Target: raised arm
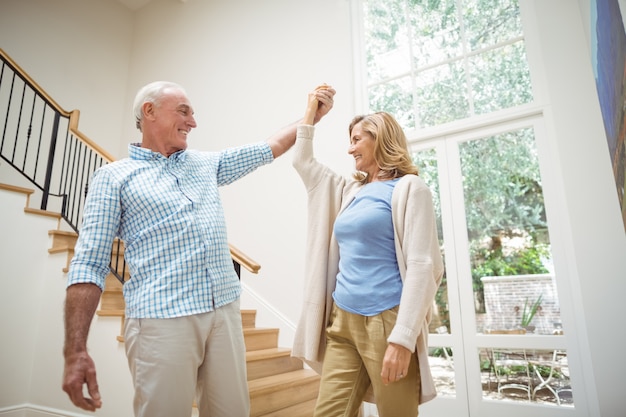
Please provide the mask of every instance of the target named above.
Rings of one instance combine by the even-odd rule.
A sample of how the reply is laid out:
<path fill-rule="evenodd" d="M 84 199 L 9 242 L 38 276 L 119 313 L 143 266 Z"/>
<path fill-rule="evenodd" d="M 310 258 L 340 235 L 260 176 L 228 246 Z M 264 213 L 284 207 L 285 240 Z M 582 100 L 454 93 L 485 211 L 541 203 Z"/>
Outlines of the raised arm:
<path fill-rule="evenodd" d="M 316 103 L 315 108 L 311 110 L 311 114 L 307 116 L 309 120 L 302 120 L 285 127 L 274 134 L 267 140 L 272 150 L 274 158 L 279 157 L 292 147 L 295 142 L 296 134 L 296 129 L 298 124 L 315 124 L 321 120 L 330 110 L 333 106 L 334 102 L 334 96 L 336 92 L 332 87 L 325 84 L 317 87 L 314 91 L 309 94 L 309 104 L 313 99 Z"/>

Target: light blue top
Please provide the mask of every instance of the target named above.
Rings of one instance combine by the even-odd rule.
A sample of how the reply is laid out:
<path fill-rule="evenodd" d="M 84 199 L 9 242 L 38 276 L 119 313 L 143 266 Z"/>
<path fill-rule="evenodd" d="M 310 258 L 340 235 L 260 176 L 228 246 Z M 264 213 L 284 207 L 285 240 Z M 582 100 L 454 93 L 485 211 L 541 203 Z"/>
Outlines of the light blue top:
<path fill-rule="evenodd" d="M 334 231 L 339 247 L 340 256 L 336 287 L 333 296 L 336 305 L 345 311 L 365 316 L 373 316 L 399 305 L 402 288 L 402 282 L 395 251 L 391 206 L 391 196 L 398 179 L 372 182 L 362 188 L 348 207 L 336 218 Z"/>
<path fill-rule="evenodd" d="M 90 184 L 84 210 L 83 223 L 69 271 L 68 286 L 77 283 L 93 283 L 104 289 L 104 280 L 109 271 L 112 243 L 115 237 L 122 239 L 125 245 L 125 259 L 132 278 L 123 286 L 127 318 L 170 318 L 207 312 L 235 301 L 241 294 L 240 282 L 234 270 L 227 239 L 226 225 L 218 187 L 229 184 L 263 165 L 273 161 L 272 151 L 266 141 L 218 152 L 180 151 L 167 157 L 135 144 L 129 145 L 129 157 L 102 167 L 96 171 Z"/>

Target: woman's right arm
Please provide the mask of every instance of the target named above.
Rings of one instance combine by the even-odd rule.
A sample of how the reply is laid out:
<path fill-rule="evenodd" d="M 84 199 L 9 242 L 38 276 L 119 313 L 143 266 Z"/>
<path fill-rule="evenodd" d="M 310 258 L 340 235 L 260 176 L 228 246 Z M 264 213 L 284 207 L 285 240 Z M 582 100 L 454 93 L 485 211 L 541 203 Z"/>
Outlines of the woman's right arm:
<path fill-rule="evenodd" d="M 320 101 L 326 97 L 318 92 L 328 89 L 333 89 L 329 85 L 323 84 L 308 94 L 307 101 L 307 105 L 303 119 L 297 127 L 296 142 L 294 148 L 293 166 L 301 177 L 308 191 L 314 188 L 325 178 L 332 177 L 337 177 L 333 182 L 340 182 L 341 178 L 324 165 L 320 163 L 314 158 L 313 149 L 313 140 L 315 129 L 313 125 Z"/>

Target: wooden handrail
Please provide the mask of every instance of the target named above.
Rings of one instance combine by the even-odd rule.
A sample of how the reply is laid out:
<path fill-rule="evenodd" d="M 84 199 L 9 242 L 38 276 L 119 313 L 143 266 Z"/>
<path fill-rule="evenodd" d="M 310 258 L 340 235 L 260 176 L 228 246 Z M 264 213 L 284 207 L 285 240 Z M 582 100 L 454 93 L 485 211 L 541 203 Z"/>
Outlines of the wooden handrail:
<path fill-rule="evenodd" d="M 90 148 L 102 156 L 108 163 L 115 161 L 115 158 L 109 153 L 78 130 L 78 122 L 80 115 L 80 111 L 76 109 L 70 112 L 68 129 L 69 129 L 71 133 L 77 137 Z"/>
<path fill-rule="evenodd" d="M 257 274 L 261 266 L 238 249 L 229 243 L 229 245 L 231 256 L 234 260 L 251 272 Z"/>
<path fill-rule="evenodd" d="M 13 69 L 26 81 L 33 86 L 42 97 L 46 101 L 58 112 L 62 115 L 66 117 L 70 117 L 70 112 L 63 109 L 52 97 L 47 94 L 43 88 L 42 88 L 13 60 L 11 58 L 1 47 L 0 49 L 0 54 L 6 62 L 8 62 Z"/>

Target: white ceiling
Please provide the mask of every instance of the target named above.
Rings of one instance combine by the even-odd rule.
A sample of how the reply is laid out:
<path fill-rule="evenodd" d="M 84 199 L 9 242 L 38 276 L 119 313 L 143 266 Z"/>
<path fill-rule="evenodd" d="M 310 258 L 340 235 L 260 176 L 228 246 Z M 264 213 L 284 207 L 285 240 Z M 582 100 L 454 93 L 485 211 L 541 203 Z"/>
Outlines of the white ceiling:
<path fill-rule="evenodd" d="M 147 4 L 153 0 L 115 0 L 122 4 L 129 9 L 134 11 L 139 9 Z M 175 0 L 183 3 L 187 1 L 188 0 Z"/>
<path fill-rule="evenodd" d="M 120 3 L 132 10 L 136 10 L 142 7 L 146 4 L 150 2 L 152 0 L 116 0 Z"/>

